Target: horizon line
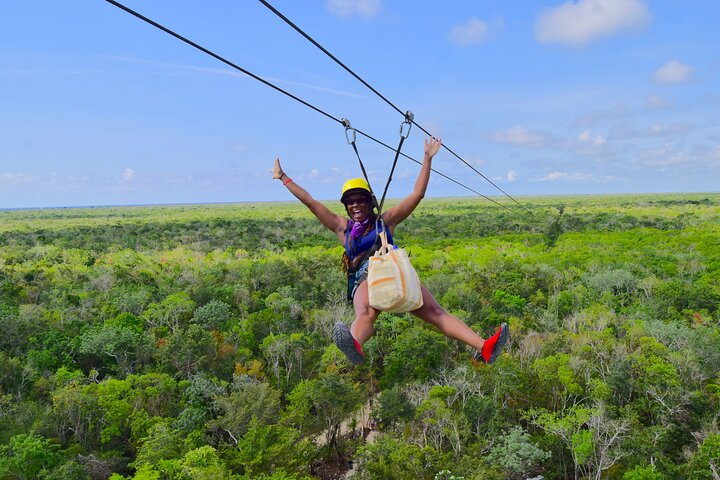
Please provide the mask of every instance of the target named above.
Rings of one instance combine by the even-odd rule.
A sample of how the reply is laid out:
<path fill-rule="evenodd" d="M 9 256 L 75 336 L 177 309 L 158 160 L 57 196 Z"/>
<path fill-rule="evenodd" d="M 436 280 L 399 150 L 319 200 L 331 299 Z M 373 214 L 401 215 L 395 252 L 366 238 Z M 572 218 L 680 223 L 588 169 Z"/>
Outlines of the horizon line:
<path fill-rule="evenodd" d="M 150 203 L 124 204 L 84 205 L 35 206 L 13 207 L 0 207 L 0 212 L 18 211 L 51 210 L 89 209 L 122 208 L 159 207 L 186 206 L 221 205 L 255 204 L 272 203 L 300 203 L 296 200 L 255 200 L 251 201 L 193 202 Z M 665 191 L 663 192 L 628 192 L 606 193 L 568 193 L 546 194 L 532 194 L 514 195 L 518 198 L 528 198 L 577 197 L 641 195 L 718 195 L 720 191 Z M 462 199 L 478 198 L 474 195 L 426 197 L 423 200 Z M 338 199 L 318 199 L 322 202 L 334 202 Z M 506 198 L 502 196 L 490 196 L 490 198 Z M 391 197 L 390 201 L 399 199 Z"/>

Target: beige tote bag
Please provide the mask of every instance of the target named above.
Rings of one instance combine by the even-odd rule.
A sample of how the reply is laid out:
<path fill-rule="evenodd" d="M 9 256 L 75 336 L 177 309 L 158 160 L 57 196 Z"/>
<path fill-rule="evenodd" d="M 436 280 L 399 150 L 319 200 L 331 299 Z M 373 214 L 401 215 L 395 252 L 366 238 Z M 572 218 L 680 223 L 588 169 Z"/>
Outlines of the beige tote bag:
<path fill-rule="evenodd" d="M 423 301 L 420 280 L 410 262 L 406 250 L 387 244 L 387 233 L 383 230 L 378 234 L 383 246 L 369 258 L 368 277 L 369 302 L 372 307 L 382 311 L 397 313 L 413 311 L 423 306 Z"/>

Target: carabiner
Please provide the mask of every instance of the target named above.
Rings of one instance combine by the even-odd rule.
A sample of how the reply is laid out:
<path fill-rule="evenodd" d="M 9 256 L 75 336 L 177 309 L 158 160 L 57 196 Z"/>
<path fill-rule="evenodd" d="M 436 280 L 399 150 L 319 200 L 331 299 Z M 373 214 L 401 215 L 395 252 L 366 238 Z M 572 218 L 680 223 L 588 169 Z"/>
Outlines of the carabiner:
<path fill-rule="evenodd" d="M 355 143 L 356 139 L 356 129 L 352 128 L 349 120 L 345 118 L 342 118 L 341 121 L 342 124 L 345 128 L 345 134 L 347 142 L 351 145 Z M 348 134 L 348 131 L 352 131 L 352 141 L 350 138 Z"/>
<path fill-rule="evenodd" d="M 376 230 L 378 234 L 379 234 L 386 231 L 385 224 L 383 220 L 379 217 L 376 220 Z"/>
<path fill-rule="evenodd" d="M 403 139 L 407 138 L 411 130 L 414 119 L 414 115 L 411 111 L 407 111 L 405 115 L 405 119 L 400 127 L 400 135 Z M 408 125 L 406 133 L 405 131 L 405 125 Z"/>

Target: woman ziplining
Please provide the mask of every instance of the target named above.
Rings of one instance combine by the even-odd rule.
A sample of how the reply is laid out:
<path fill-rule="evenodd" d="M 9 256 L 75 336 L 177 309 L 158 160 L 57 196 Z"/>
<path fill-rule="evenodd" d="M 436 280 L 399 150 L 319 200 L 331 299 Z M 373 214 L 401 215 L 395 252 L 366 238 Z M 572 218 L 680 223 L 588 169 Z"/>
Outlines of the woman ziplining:
<path fill-rule="evenodd" d="M 347 120 L 337 118 L 332 115 L 183 36 L 114 0 L 105 1 L 277 91 L 332 120 L 342 124 L 346 130 L 346 138 L 351 131 L 353 140 L 348 139 L 358 157 L 365 179 L 354 179 L 347 182 L 343 188 L 342 199 L 350 219 L 335 214 L 314 199 L 302 188 L 288 179 L 282 182 L 293 194 L 306 205 L 325 227 L 334 232 L 346 250 L 348 282 L 353 284 L 350 295 L 355 307 L 356 318 L 349 330 L 342 322 L 337 324 L 333 333 L 334 341 L 353 363 L 363 362 L 362 344 L 373 334 L 374 323 L 380 311 L 370 306 L 366 277 L 368 256 L 379 248 L 376 222 L 383 231 L 386 225 L 390 240 L 395 227 L 411 214 L 425 194 L 431 170 L 431 160 L 442 145 L 439 139 L 432 138 L 425 142 L 425 157 L 413 192 L 398 205 L 382 213 L 384 199 L 378 204 L 367 181 L 367 177 L 355 144 L 355 135 L 358 133 L 387 148 L 393 148 L 363 132 L 351 128 Z M 485 341 L 458 319 L 444 311 L 424 287 L 419 285 L 421 291 L 417 293 L 425 304 L 410 312 L 436 327 L 447 336 L 462 341 L 475 349 L 477 355 L 487 363 L 493 363 L 508 338 L 508 326 L 503 323 L 493 336 Z M 529 211 L 449 148 L 444 147 L 451 153 L 521 207 Z M 400 113 L 399 109 L 343 64 L 331 55 L 331 57 Z M 504 208 L 509 208 L 441 173 L 436 173 Z M 273 174 L 274 178 L 280 179 L 285 175 L 277 158 Z M 401 140 L 396 152 L 393 170 L 397 161 L 403 141 L 407 137 L 401 126 Z M 409 110 L 403 123 L 409 128 L 415 123 Z M 300 31 L 319 48 L 321 46 Z M 427 131 L 418 125 L 426 134 L 431 135 Z"/>
<path fill-rule="evenodd" d="M 361 364 L 365 360 L 362 346 L 374 333 L 374 324 L 380 311 L 370 305 L 367 280 L 368 260 L 378 247 L 378 224 L 383 224 L 388 233 L 388 240 L 391 244 L 395 227 L 412 213 L 425 195 L 430 176 L 432 160 L 442 144 L 440 139 L 430 138 L 425 141 L 423 163 L 412 193 L 396 205 L 381 213 L 379 220 L 374 210 L 376 206 L 371 188 L 365 179 L 359 178 L 349 180 L 343 185 L 341 199 L 349 218 L 334 213 L 287 176 L 281 166 L 279 158 L 274 161 L 273 179 L 281 180 L 291 193 L 306 206 L 324 226 L 334 233 L 345 248 L 344 265 L 348 278 L 348 296 L 354 305 L 355 317 L 350 328 L 340 321 L 334 327 L 333 338 L 337 346 L 353 364 Z M 504 322 L 490 338 L 484 339 L 459 319 L 444 310 L 425 287 L 421 285 L 423 305 L 411 313 L 437 328 L 448 337 L 461 341 L 474 349 L 473 356 L 489 364 L 494 362 L 508 339 L 508 326 Z"/>

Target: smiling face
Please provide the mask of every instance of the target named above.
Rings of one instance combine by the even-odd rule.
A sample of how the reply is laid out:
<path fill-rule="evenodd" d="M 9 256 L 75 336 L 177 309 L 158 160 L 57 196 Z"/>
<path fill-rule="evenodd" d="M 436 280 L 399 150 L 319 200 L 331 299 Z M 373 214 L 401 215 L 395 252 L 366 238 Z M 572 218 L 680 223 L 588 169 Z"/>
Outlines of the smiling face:
<path fill-rule="evenodd" d="M 370 208 L 370 199 L 369 195 L 362 193 L 354 193 L 347 196 L 344 200 L 346 210 L 351 219 L 356 222 L 363 221 L 369 217 L 371 209 Z"/>

